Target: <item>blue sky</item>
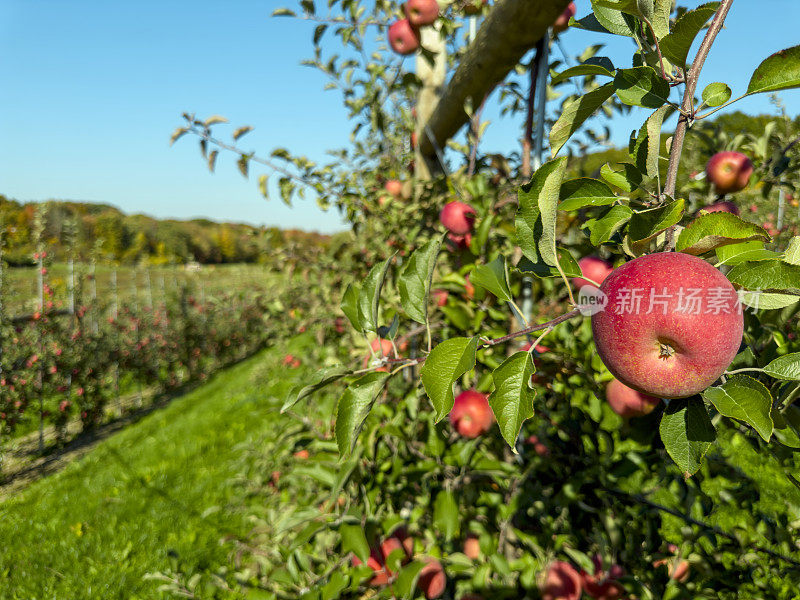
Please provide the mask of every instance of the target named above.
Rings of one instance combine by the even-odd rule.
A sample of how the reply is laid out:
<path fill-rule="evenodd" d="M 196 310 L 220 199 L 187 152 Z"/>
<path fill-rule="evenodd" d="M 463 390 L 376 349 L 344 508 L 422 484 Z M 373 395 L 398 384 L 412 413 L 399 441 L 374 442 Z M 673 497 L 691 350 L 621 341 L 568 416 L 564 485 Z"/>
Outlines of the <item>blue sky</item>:
<path fill-rule="evenodd" d="M 278 200 L 266 201 L 259 195 L 255 181 L 242 179 L 229 157 L 221 157 L 216 174 L 207 172 L 194 140 L 186 138 L 171 148 L 168 141 L 184 110 L 202 115 L 223 114 L 235 124 L 252 124 L 256 130 L 245 138 L 244 146 L 264 154 L 278 145 L 323 161 L 326 149 L 346 146 L 350 130 L 338 93 L 323 91 L 324 79 L 318 72 L 298 63 L 311 55 L 310 23 L 269 16 L 277 6 L 292 6 L 294 0 L 211 2 L 203 0 L 144 0 L 134 3 L 80 0 L 0 0 L 0 193 L 20 200 L 65 199 L 112 203 L 128 212 L 141 212 L 160 217 L 189 218 L 202 215 L 213 219 L 331 231 L 345 228 L 336 212 L 320 212 L 312 200 L 298 202 L 292 210 Z M 755 66 L 770 53 L 799 43 L 796 26 L 800 18 L 800 3 L 795 0 L 737 0 L 704 70 L 702 84 L 723 79 L 737 92 L 743 91 Z M 519 148 L 520 122 L 503 119 L 489 107 L 484 116 L 491 121 L 483 149 L 508 153 Z M 571 30 L 563 36 L 565 46 L 574 53 L 593 43 L 608 43 L 606 54 L 622 67 L 630 57 L 630 41 Z M 614 123 L 614 140 L 622 145 L 642 117 L 636 114 Z M 767 95 L 742 100 L 737 107 L 748 112 L 771 112 Z M 788 91 L 781 95 L 791 115 L 800 113 L 800 91 Z M 585 15 L 589 0 L 578 0 L 578 17 Z"/>

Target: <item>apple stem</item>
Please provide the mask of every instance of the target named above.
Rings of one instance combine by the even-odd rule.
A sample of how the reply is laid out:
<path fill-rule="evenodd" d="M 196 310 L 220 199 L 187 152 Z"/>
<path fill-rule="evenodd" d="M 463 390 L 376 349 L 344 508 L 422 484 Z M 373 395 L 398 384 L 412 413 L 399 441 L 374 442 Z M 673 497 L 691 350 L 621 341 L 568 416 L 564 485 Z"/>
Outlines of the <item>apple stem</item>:
<path fill-rule="evenodd" d="M 694 95 L 699 79 L 700 72 L 716 37 L 722 28 L 726 17 L 734 0 L 722 0 L 718 9 L 702 41 L 694 60 L 685 77 L 685 88 L 681 108 L 681 112 L 671 145 L 669 162 L 664 190 L 665 196 L 674 197 L 676 188 L 678 168 L 680 162 L 685 135 L 694 118 Z M 667 230 L 667 251 L 673 250 L 675 245 L 675 225 Z"/>

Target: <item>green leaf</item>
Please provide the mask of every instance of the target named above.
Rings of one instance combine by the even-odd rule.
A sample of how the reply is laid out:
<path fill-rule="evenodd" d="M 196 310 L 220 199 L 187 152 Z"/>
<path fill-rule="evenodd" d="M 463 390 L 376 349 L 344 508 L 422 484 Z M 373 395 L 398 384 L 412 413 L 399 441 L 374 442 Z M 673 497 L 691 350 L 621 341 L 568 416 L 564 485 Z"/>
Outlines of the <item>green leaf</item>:
<path fill-rule="evenodd" d="M 775 379 L 786 380 L 800 380 L 800 353 L 790 353 L 773 360 L 764 368 L 764 372 Z"/>
<path fill-rule="evenodd" d="M 718 82 L 714 82 L 707 85 L 702 92 L 701 97 L 707 106 L 712 107 L 721 106 L 730 100 L 732 93 L 730 87 L 724 83 Z"/>
<path fill-rule="evenodd" d="M 614 93 L 614 83 L 608 83 L 600 87 L 576 98 L 565 104 L 563 111 L 552 128 L 549 135 L 552 156 L 556 156 L 572 135 L 580 128 L 582 124 L 598 110 L 602 104 L 608 100 Z"/>
<path fill-rule="evenodd" d="M 709 388 L 703 392 L 703 397 L 714 405 L 721 414 L 727 417 L 743 421 L 753 427 L 756 431 L 765 441 L 769 442 L 774 427 L 771 415 L 773 399 L 768 389 L 761 383 L 753 378 L 742 375 L 733 375 L 722 386 Z"/>
<path fill-rule="evenodd" d="M 616 93 L 622 103 L 633 106 L 640 106 L 657 109 L 667 102 L 670 94 L 670 88 L 668 82 L 661 77 L 651 66 L 640 66 L 627 69 L 621 69 L 617 71 L 613 84 Z"/>
<path fill-rule="evenodd" d="M 392 256 L 384 261 L 373 266 L 363 283 L 358 298 L 358 316 L 361 330 L 377 332 L 378 326 L 380 294 L 390 265 L 394 257 L 394 253 Z"/>
<path fill-rule="evenodd" d="M 475 285 L 486 289 L 505 302 L 509 302 L 513 301 L 508 282 L 508 277 L 505 258 L 503 256 L 499 256 L 489 264 L 479 266 L 475 268 L 470 277 L 471 282 Z"/>
<path fill-rule="evenodd" d="M 516 453 L 516 441 L 524 421 L 532 417 L 534 413 L 533 402 L 537 393 L 528 385 L 535 370 L 531 353 L 522 351 L 515 353 L 508 358 L 492 373 L 495 389 L 489 398 L 489 403 L 494 413 L 502 435 L 513 451 Z"/>
<path fill-rule="evenodd" d="M 678 251 L 694 255 L 700 255 L 725 245 L 754 240 L 769 242 L 771 238 L 767 232 L 759 226 L 744 220 L 733 214 L 724 212 L 702 214 L 689 224 L 681 233 L 678 239 L 676 247 Z"/>
<path fill-rule="evenodd" d="M 800 87 L 800 46 L 795 46 L 776 53 L 764 60 L 755 70 L 748 85 L 747 94 L 763 93 Z"/>
<path fill-rule="evenodd" d="M 424 325 L 429 321 L 427 312 L 429 295 L 437 258 L 444 236 L 437 236 L 412 253 L 398 279 L 398 288 L 402 306 L 409 318 Z"/>
<path fill-rule="evenodd" d="M 800 266 L 794 265 L 778 260 L 742 263 L 731 269 L 727 276 L 731 282 L 745 289 L 766 292 L 783 293 L 793 295 L 800 295 Z"/>
<path fill-rule="evenodd" d="M 339 400 L 336 411 L 335 432 L 339 452 L 343 456 L 350 454 L 356 443 L 358 436 L 369 413 L 390 374 L 385 372 L 372 372 L 363 376 L 349 385 Z"/>
<path fill-rule="evenodd" d="M 800 265 L 800 236 L 793 236 L 790 240 L 783 258 L 784 262 L 794 265 Z"/>
<path fill-rule="evenodd" d="M 568 68 L 552 77 L 549 84 L 554 85 L 573 77 L 590 75 L 597 76 L 604 76 L 613 78 L 615 74 L 615 69 L 611 60 L 605 57 L 591 57 L 581 64 Z"/>
<path fill-rule="evenodd" d="M 665 410 L 660 425 L 660 436 L 669 455 L 683 472 L 684 476 L 688 478 L 699 470 L 703 459 L 716 438 L 716 432 L 702 400 L 694 397 L 687 399 L 671 400 Z"/>
<path fill-rule="evenodd" d="M 592 13 L 587 17 L 579 21 L 582 27 L 594 31 L 602 32 L 604 30 L 612 34 L 630 37 L 636 37 L 636 21 L 634 17 L 624 14 L 618 10 L 602 6 L 595 0 L 592 3 Z M 597 28 L 598 24 L 602 29 Z"/>
<path fill-rule="evenodd" d="M 274 10 L 271 16 L 275 17 L 276 16 L 289 16 L 293 17 L 297 15 L 291 10 L 286 8 L 279 8 L 275 10 Z"/>
<path fill-rule="evenodd" d="M 659 173 L 659 164 L 661 141 L 661 130 L 664 119 L 671 108 L 668 104 L 656 110 L 646 121 L 640 130 L 637 137 L 633 139 L 629 149 L 632 158 L 639 172 L 645 173 L 650 177 L 655 178 Z"/>
<path fill-rule="evenodd" d="M 361 560 L 362 564 L 366 564 L 370 554 L 369 544 L 366 538 L 364 530 L 360 523 L 345 523 L 340 524 L 339 533 L 341 540 L 341 548 L 342 554 L 352 553 Z"/>
<path fill-rule="evenodd" d="M 282 407 L 280 412 L 283 413 L 294 405 L 317 391 L 350 373 L 350 369 L 340 365 L 327 367 L 320 370 L 315 373 L 307 384 L 303 386 L 299 386 L 293 390 L 287 398 Z"/>
<path fill-rule="evenodd" d="M 656 208 L 640 211 L 632 215 L 627 231 L 630 241 L 630 247 L 638 253 L 644 250 L 648 243 L 660 233 L 680 221 L 684 212 L 684 199 L 678 199 Z"/>
<path fill-rule="evenodd" d="M 609 186 L 600 180 L 588 178 L 578 178 L 569 180 L 563 183 L 560 193 L 560 202 L 558 206 L 559 210 L 570 211 L 577 210 L 589 206 L 602 206 L 612 204 L 618 199 Z"/>
<path fill-rule="evenodd" d="M 238 128 L 233 132 L 232 136 L 234 141 L 238 141 L 242 137 L 254 129 L 250 126 L 243 126 Z"/>
<path fill-rule="evenodd" d="M 592 4 L 595 8 L 600 7 L 612 9 L 629 14 L 636 17 L 643 16 L 639 8 L 637 0 L 592 0 Z"/>
<path fill-rule="evenodd" d="M 618 231 L 631 219 L 633 212 L 628 206 L 622 205 L 615 205 L 599 218 L 587 220 L 583 225 L 590 231 L 590 241 L 596 246 L 609 241 L 614 235 Z"/>
<path fill-rule="evenodd" d="M 642 174 L 635 166 L 628 163 L 619 163 L 622 168 L 622 171 L 617 171 L 612 168 L 609 162 L 601 166 L 601 177 L 611 185 L 618 188 L 627 193 L 632 192 L 638 188 L 642 182 Z"/>
<path fill-rule="evenodd" d="M 259 193 L 266 199 L 268 199 L 268 180 L 269 176 L 266 174 L 260 174 L 258 182 Z"/>
<path fill-rule="evenodd" d="M 764 249 L 764 242 L 758 240 L 722 246 L 715 250 L 719 265 L 724 264 L 731 266 L 744 262 L 753 261 L 779 259 L 780 255 L 778 253 Z"/>
<path fill-rule="evenodd" d="M 547 162 L 536 171 L 530 183 L 522 186 L 518 191 L 519 205 L 515 220 L 517 241 L 524 255 L 534 263 L 543 262 L 548 265 L 557 266 L 556 239 L 556 222 L 559 194 L 567 161 L 566 156 Z"/>
<path fill-rule="evenodd" d="M 359 318 L 358 305 L 358 301 L 361 290 L 360 286 L 354 283 L 350 283 L 347 287 L 344 293 L 340 306 L 341 309 L 352 325 L 357 331 L 362 331 L 361 322 Z"/>
<path fill-rule="evenodd" d="M 209 127 L 216 124 L 224 123 L 228 123 L 228 119 L 222 116 L 218 115 L 213 115 L 206 119 L 204 123 L 205 127 Z"/>
<path fill-rule="evenodd" d="M 515 267 L 515 269 L 524 274 L 532 274 L 540 278 L 560 278 L 561 274 L 556 267 L 548 265 L 542 262 L 536 263 L 531 262 L 527 257 L 523 256 Z M 558 247 L 559 264 L 562 270 L 567 277 L 580 277 L 582 274 L 577 262 L 567 249 Z"/>
<path fill-rule="evenodd" d="M 395 581 L 392 586 L 392 590 L 396 597 L 400 599 L 405 599 L 412 598 L 416 581 L 421 571 L 424 567 L 426 563 L 419 561 L 413 561 L 401 569 Z"/>
<path fill-rule="evenodd" d="M 458 504 L 452 491 L 446 490 L 442 490 L 437 495 L 434 502 L 433 523 L 434 527 L 438 534 L 444 534 L 445 539 L 449 541 L 458 535 L 460 528 L 461 516 L 459 511 Z"/>
<path fill-rule="evenodd" d="M 719 6 L 720 2 L 710 2 L 687 12 L 677 19 L 671 33 L 663 37 L 660 44 L 662 55 L 678 67 L 682 68 L 686 65 L 688 54 L 696 37 L 716 11 Z"/>
<path fill-rule="evenodd" d="M 442 420 L 452 409 L 454 402 L 453 384 L 465 373 L 475 367 L 478 336 L 470 338 L 458 337 L 449 339 L 437 345 L 427 357 L 420 371 L 420 375 L 426 392 L 429 397 L 436 412 L 436 422 Z"/>
<path fill-rule="evenodd" d="M 660 39 L 669 34 L 670 16 L 672 9 L 673 0 L 655 0 L 654 14 L 651 20 L 652 26 L 657 38 Z"/>

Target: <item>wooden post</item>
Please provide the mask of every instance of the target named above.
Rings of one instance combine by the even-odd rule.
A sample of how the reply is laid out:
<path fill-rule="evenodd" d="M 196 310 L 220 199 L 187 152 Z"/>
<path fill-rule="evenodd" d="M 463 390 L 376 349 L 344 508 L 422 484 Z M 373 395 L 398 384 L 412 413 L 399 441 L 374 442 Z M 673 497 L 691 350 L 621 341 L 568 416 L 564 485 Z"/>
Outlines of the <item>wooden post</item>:
<path fill-rule="evenodd" d="M 416 127 L 418 143 L 415 152 L 415 174 L 418 181 L 424 181 L 430 179 L 433 173 L 439 173 L 443 171 L 443 165 L 439 162 L 444 159 L 443 148 L 447 140 L 440 140 L 432 139 L 428 140 L 434 147 L 435 153 L 426 159 L 420 151 L 423 137 L 435 135 L 426 127 L 440 100 L 445 81 L 447 62 L 446 42 L 437 26 L 421 28 L 421 43 L 424 48 L 435 53 L 433 66 L 420 54 L 416 60 L 416 72 L 422 83 L 416 105 L 417 119 Z"/>

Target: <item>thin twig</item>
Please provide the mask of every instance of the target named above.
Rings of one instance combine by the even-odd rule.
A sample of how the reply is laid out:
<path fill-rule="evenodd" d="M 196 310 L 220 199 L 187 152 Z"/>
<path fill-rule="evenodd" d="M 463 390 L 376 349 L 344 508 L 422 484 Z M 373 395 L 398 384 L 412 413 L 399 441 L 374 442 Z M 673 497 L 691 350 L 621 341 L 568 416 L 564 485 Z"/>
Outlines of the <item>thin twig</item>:
<path fill-rule="evenodd" d="M 732 5 L 733 0 L 722 0 L 720 5 L 700 46 L 693 62 L 686 75 L 686 84 L 681 107 L 681 112 L 671 145 L 669 163 L 664 190 L 665 195 L 674 197 L 677 181 L 678 167 L 680 162 L 685 135 L 694 118 L 694 94 L 699 80 L 699 76 L 714 40 L 723 27 L 724 21 Z M 675 225 L 667 230 L 667 250 L 673 250 L 675 242 Z"/>

